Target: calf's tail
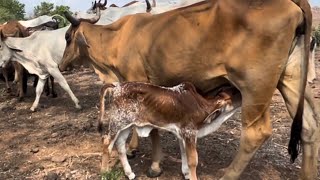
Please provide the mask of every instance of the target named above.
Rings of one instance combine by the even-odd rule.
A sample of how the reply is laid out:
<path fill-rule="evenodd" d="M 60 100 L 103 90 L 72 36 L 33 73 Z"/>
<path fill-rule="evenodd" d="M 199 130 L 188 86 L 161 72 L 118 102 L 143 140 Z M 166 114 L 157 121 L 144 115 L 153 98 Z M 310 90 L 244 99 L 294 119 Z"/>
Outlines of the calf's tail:
<path fill-rule="evenodd" d="M 106 84 L 101 88 L 100 93 L 100 115 L 98 121 L 98 131 L 101 135 L 103 132 L 103 124 L 102 122 L 104 118 L 105 110 L 105 102 L 106 104 L 105 100 L 107 94 L 108 95 L 107 97 L 108 99 L 111 98 L 112 92 L 112 90 L 115 86 L 112 84 Z"/>

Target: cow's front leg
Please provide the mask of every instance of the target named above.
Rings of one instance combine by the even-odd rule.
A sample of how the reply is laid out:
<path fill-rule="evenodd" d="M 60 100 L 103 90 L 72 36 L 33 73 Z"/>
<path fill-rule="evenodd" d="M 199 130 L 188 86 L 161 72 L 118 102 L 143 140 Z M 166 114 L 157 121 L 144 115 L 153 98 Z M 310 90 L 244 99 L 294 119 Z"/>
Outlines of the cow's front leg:
<path fill-rule="evenodd" d="M 38 106 L 40 98 L 41 95 L 45 84 L 45 81 L 47 80 L 43 79 L 39 78 L 39 79 L 36 89 L 36 97 L 34 102 L 31 108 L 29 109 L 34 112 Z"/>
<path fill-rule="evenodd" d="M 117 152 L 118 150 L 119 158 L 120 160 L 126 176 L 131 180 L 135 178 L 135 174 L 133 173 L 130 165 L 127 158 L 126 151 L 126 140 L 130 132 L 130 129 L 127 129 L 123 131 L 118 135 L 118 138 L 116 142 Z"/>

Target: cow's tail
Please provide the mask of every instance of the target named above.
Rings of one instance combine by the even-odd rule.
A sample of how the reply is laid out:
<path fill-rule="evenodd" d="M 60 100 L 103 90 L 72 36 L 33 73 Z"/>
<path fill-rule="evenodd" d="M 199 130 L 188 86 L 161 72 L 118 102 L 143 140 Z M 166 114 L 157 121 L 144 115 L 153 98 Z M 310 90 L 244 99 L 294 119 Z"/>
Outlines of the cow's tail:
<path fill-rule="evenodd" d="M 150 12 L 152 9 L 151 5 L 149 1 L 150 0 L 145 0 L 147 6 L 146 11 L 146 12 Z"/>
<path fill-rule="evenodd" d="M 291 161 L 294 162 L 298 155 L 300 151 L 301 139 L 302 127 L 303 119 L 304 103 L 304 99 L 305 89 L 307 80 L 308 66 L 309 59 L 310 41 L 311 31 L 312 19 L 311 8 L 307 0 L 292 0 L 302 9 L 304 16 L 304 20 L 302 26 L 303 31 L 299 33 L 304 35 L 304 59 L 302 62 L 302 67 L 300 93 L 299 101 L 297 111 L 292 123 L 290 140 L 289 143 L 288 147 L 288 151 L 291 156 Z"/>
<path fill-rule="evenodd" d="M 115 86 L 112 84 L 106 84 L 101 88 L 100 93 L 100 114 L 98 122 L 98 131 L 101 135 L 104 132 L 103 121 L 104 120 L 106 97 L 107 96 L 109 102 L 113 92 L 112 91 Z"/>

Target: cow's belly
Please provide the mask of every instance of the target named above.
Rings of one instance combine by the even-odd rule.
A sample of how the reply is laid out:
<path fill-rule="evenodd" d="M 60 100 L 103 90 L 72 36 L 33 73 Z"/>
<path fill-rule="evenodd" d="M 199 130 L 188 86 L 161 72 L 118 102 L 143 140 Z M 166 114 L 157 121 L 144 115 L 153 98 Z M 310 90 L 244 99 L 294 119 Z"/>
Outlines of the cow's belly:
<path fill-rule="evenodd" d="M 162 63 L 163 68 L 158 66 L 156 67 L 149 67 L 153 70 L 149 70 L 147 75 L 150 82 L 157 85 L 163 86 L 167 86 L 171 87 L 179 84 L 185 82 L 190 82 L 194 84 L 197 89 L 204 93 L 212 90 L 224 84 L 228 83 L 225 69 L 223 64 L 218 65 L 214 64 L 208 66 L 204 64 L 200 64 L 197 66 L 193 63 L 186 64 L 182 65 L 175 65 Z"/>

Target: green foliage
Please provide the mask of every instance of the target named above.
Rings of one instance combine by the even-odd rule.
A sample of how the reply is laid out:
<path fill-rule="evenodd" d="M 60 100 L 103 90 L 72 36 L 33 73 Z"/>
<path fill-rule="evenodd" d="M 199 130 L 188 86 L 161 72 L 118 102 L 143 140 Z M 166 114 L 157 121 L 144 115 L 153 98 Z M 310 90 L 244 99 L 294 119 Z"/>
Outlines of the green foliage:
<path fill-rule="evenodd" d="M 21 3 L 17 0 L 0 0 L 0 23 L 3 23 L 10 20 L 20 20 L 24 19 L 25 9 L 24 10 L 25 5 Z"/>
<path fill-rule="evenodd" d="M 118 168 L 114 168 L 116 169 L 113 169 L 109 172 L 105 173 L 101 175 L 101 180 L 119 180 L 123 178 L 124 177 L 124 173 L 122 169 Z"/>
<path fill-rule="evenodd" d="M 56 14 L 60 15 L 64 17 L 64 11 L 68 11 L 71 15 L 72 13 L 69 6 L 59 5 L 61 6 L 55 6 L 55 8 L 53 3 L 43 2 L 41 2 L 39 6 L 34 7 L 34 16 L 36 17 L 44 15 L 50 15 L 48 16 L 56 15 Z M 70 22 L 60 19 L 59 17 L 60 21 L 59 27 L 65 27 Z"/>
<path fill-rule="evenodd" d="M 41 2 L 41 4 L 35 7 L 34 8 L 34 13 L 35 17 L 41 16 L 44 15 L 50 15 L 51 13 L 54 9 L 54 4 L 52 3 L 45 2 Z"/>
<path fill-rule="evenodd" d="M 320 44 L 320 25 L 318 25 L 318 26 L 313 33 L 313 35 L 316 39 L 317 44 Z"/>

